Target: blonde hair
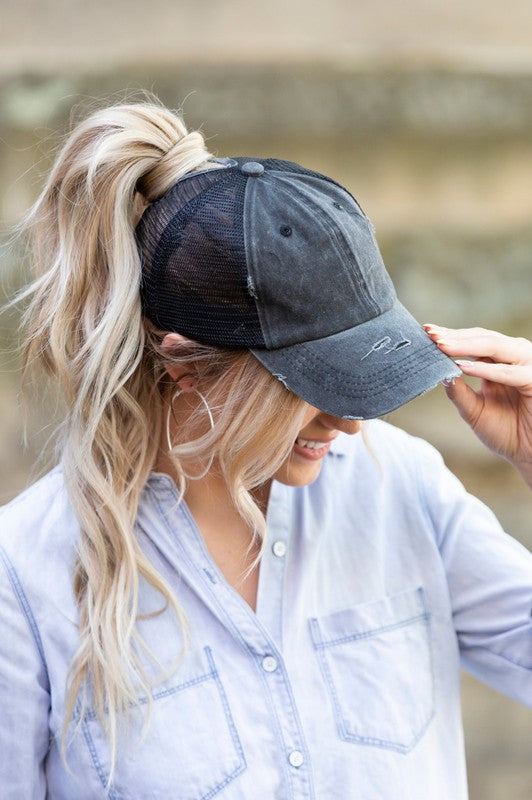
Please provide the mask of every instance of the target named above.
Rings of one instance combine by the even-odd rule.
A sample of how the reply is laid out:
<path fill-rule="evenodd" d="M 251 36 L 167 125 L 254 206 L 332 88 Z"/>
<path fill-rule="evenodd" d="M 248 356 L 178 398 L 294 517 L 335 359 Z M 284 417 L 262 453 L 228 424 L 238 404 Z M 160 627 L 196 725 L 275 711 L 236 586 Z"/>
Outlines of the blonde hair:
<path fill-rule="evenodd" d="M 42 193 L 20 226 L 31 234 L 37 279 L 22 294 L 32 298 L 23 320 L 26 337 L 24 356 L 25 374 L 31 362 L 40 362 L 57 381 L 66 400 L 67 414 L 62 430 L 62 466 L 66 488 L 81 529 L 73 583 L 75 599 L 79 609 L 79 648 L 70 666 L 63 737 L 63 755 L 68 724 L 79 702 L 83 718 L 90 686 L 92 704 L 108 737 L 114 766 L 119 725 L 142 692 L 149 700 L 151 684 L 139 653 L 155 659 L 134 625 L 139 616 L 139 580 L 144 580 L 160 593 L 164 607 L 172 608 L 184 630 L 185 616 L 170 586 L 142 553 L 134 532 L 140 494 L 155 463 L 169 400 L 174 388 L 165 367 L 195 362 L 200 381 L 205 380 L 216 421 L 213 431 L 187 443 L 187 430 L 180 431 L 180 444 L 173 451 L 181 496 L 187 483 L 180 458 L 215 452 L 235 506 L 257 539 L 264 541 L 264 519 L 249 490 L 269 479 L 289 453 L 303 417 L 304 403 L 273 378 L 249 351 L 229 351 L 189 342 L 168 353 L 160 347 L 164 334 L 143 321 L 139 296 L 141 267 L 133 230 L 144 208 L 169 190 L 184 173 L 213 166 L 201 133 L 187 131 L 180 116 L 153 102 L 117 105 L 98 110 L 76 126 L 59 152 Z"/>

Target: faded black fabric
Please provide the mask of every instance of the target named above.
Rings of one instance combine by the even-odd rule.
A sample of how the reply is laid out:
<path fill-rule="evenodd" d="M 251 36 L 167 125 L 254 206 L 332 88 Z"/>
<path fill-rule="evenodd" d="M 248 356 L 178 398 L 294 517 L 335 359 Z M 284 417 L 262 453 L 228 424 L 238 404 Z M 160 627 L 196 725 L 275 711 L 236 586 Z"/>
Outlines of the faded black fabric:
<path fill-rule="evenodd" d="M 257 305 L 267 349 L 274 349 L 317 340 L 350 329 L 391 309 L 396 298 L 394 288 L 386 270 L 369 221 L 358 204 L 346 190 L 334 183 L 309 173 L 295 174 L 272 170 L 259 179 L 251 180 L 248 185 L 244 212 L 248 267 L 257 295 Z"/>
<path fill-rule="evenodd" d="M 277 350 L 253 349 L 255 357 L 289 389 L 317 408 L 338 417 L 366 419 L 384 415 L 432 388 L 443 380 L 459 377 L 461 372 L 452 360 L 443 355 L 437 346 L 399 301 L 395 300 L 393 308 L 360 325 L 318 340 L 300 343 Z"/>

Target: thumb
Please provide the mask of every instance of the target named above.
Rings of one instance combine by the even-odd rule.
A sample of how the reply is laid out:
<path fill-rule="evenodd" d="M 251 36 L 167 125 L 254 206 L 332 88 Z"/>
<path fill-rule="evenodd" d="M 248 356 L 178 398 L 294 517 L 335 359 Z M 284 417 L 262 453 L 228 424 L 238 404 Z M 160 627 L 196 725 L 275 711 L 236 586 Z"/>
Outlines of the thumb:
<path fill-rule="evenodd" d="M 483 399 L 465 382 L 463 378 L 460 377 L 444 385 L 445 390 L 449 399 L 453 402 L 461 416 L 470 427 L 474 427 L 482 411 L 484 403 Z"/>

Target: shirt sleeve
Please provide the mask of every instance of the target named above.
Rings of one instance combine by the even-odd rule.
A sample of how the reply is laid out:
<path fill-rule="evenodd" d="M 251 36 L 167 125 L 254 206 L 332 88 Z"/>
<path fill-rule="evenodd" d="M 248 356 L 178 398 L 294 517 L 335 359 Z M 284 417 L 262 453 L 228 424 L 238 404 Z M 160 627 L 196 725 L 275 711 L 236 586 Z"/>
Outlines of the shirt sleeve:
<path fill-rule="evenodd" d="M 49 742 L 48 721 L 50 702 L 49 682 L 38 628 L 17 575 L 5 552 L 0 547 L 0 705 L 2 716 L 0 728 L 0 782 L 2 797 L 41 800 L 46 797 L 45 761 Z"/>
<path fill-rule="evenodd" d="M 532 707 L 532 555 L 525 547 L 505 533 L 493 513 L 479 500 L 468 493 L 460 482 L 445 466 L 439 453 L 425 443 L 422 458 L 421 482 L 427 508 L 432 520 L 447 577 L 455 628 L 458 638 L 463 668 L 488 685 Z"/>

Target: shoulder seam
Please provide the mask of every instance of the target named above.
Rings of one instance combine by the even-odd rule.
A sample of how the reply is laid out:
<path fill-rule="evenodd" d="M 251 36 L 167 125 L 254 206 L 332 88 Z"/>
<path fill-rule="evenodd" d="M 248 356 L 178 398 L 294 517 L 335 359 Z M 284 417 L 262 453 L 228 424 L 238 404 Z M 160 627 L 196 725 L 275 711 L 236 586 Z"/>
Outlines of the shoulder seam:
<path fill-rule="evenodd" d="M 58 464 L 46 474 L 25 488 L 24 488 L 9 501 L 0 505 L 0 514 L 6 513 L 11 509 L 17 506 L 21 502 L 27 499 L 27 496 L 38 489 L 39 485 L 48 480 L 56 479 L 58 475 L 62 473 L 61 466 Z"/>

